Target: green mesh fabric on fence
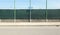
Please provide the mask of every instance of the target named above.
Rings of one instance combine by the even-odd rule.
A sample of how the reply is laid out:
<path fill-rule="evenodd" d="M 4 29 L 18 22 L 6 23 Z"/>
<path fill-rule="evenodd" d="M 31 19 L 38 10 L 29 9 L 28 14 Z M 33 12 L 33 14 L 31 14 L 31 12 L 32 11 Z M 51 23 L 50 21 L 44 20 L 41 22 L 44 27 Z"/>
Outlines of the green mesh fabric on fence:
<path fill-rule="evenodd" d="M 0 19 L 13 19 L 14 17 L 14 10 L 2 9 L 0 9 Z"/>
<path fill-rule="evenodd" d="M 46 9 L 32 9 L 31 12 L 31 19 L 46 19 Z M 0 9 L 0 19 L 14 19 L 14 10 L 10 9 Z M 28 9 L 17 9 L 16 12 L 16 19 L 29 19 L 30 17 L 30 10 Z M 47 12 L 47 19 L 60 19 L 60 9 L 48 9 Z"/>

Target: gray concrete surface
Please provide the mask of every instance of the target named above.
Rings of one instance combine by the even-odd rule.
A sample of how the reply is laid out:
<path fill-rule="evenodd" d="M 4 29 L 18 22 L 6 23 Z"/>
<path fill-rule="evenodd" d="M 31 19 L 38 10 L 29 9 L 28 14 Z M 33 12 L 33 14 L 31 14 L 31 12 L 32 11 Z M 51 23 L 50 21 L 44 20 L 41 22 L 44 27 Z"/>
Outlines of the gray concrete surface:
<path fill-rule="evenodd" d="M 60 35 L 60 25 L 59 27 L 53 26 L 2 26 L 1 24 L 0 29 L 0 35 Z"/>

